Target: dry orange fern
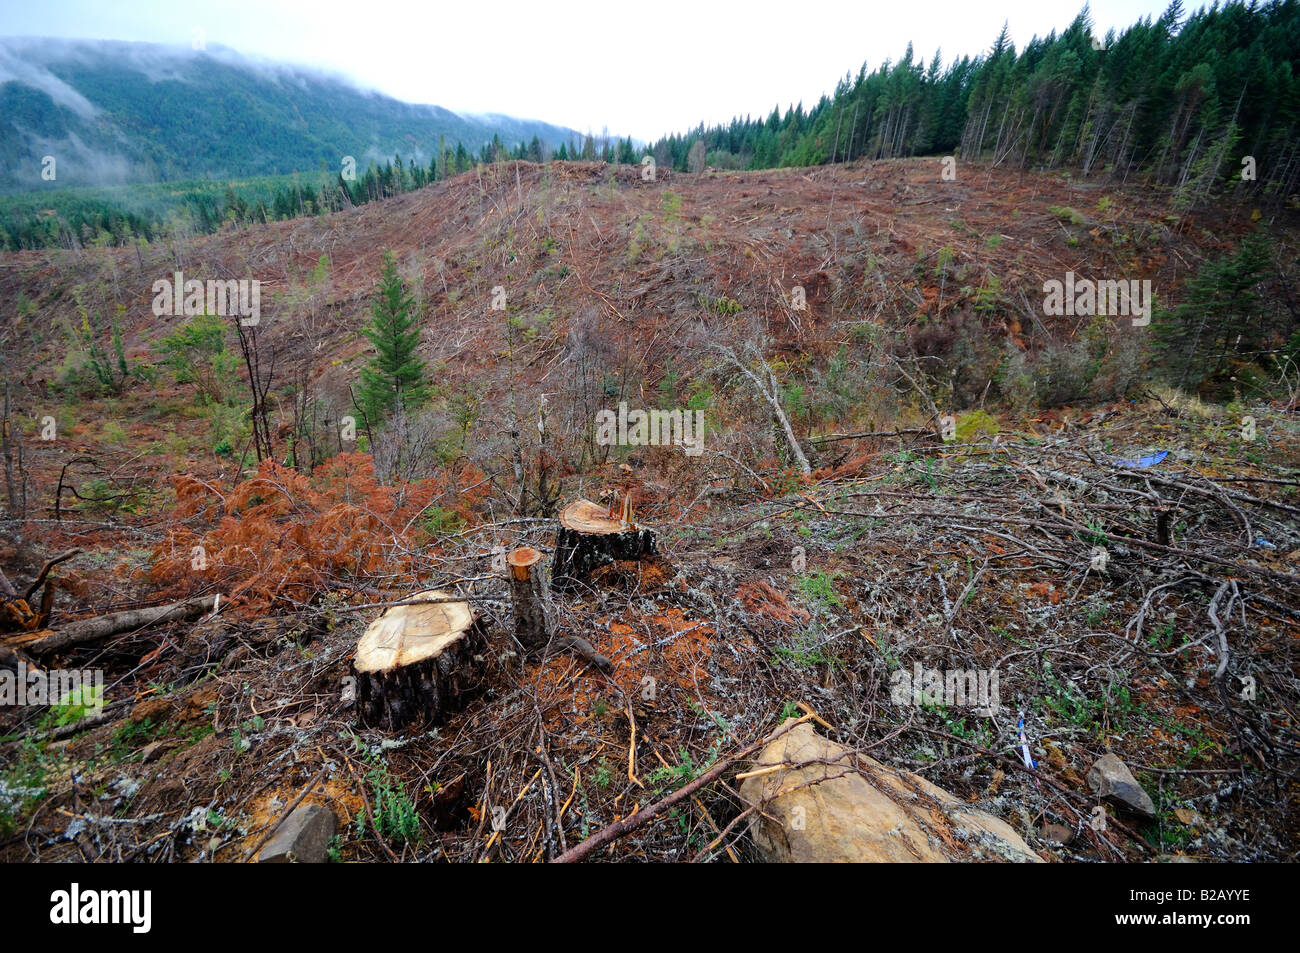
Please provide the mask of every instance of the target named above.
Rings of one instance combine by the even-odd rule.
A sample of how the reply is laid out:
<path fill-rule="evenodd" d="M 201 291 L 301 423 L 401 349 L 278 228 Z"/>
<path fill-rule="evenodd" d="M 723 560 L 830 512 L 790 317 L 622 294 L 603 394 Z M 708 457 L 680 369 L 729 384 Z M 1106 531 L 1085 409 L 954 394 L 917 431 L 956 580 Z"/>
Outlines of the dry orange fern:
<path fill-rule="evenodd" d="M 259 613 L 277 606 L 303 606 L 334 587 L 364 583 L 368 578 L 415 572 L 417 557 L 433 541 L 418 517 L 433 505 L 463 521 L 469 518 L 472 504 L 484 490 L 460 491 L 459 486 L 480 484 L 481 474 L 461 473 L 456 481 L 433 479 L 387 486 L 377 481 L 370 456 L 349 452 L 329 459 L 308 475 L 270 461 L 262 461 L 256 474 L 226 492 L 188 474 L 174 477 L 177 521 L 154 552 L 150 575 L 154 582 L 179 594 L 216 588 L 242 610 Z M 438 504 L 451 496 L 455 505 Z"/>

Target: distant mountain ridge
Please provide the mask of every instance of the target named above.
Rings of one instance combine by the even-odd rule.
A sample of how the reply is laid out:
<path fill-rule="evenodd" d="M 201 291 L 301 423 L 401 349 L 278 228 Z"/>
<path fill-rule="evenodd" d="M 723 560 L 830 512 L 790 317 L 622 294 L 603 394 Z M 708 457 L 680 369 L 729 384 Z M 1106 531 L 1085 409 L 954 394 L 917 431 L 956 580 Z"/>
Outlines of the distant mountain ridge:
<path fill-rule="evenodd" d="M 358 169 L 399 155 L 426 166 L 438 149 L 440 135 L 452 150 L 458 141 L 474 151 L 497 135 L 508 147 L 535 137 L 551 146 L 582 137 L 573 129 L 498 114 L 466 116 L 435 105 L 416 105 L 360 88 L 345 79 L 303 67 L 254 60 L 222 46 L 200 51 L 147 43 L 0 37 L 0 190 L 12 191 L 69 185 L 98 185 L 200 178 L 232 178 L 340 168 L 344 156 L 354 156 Z M 42 157 L 55 157 L 55 181 L 42 180 Z"/>

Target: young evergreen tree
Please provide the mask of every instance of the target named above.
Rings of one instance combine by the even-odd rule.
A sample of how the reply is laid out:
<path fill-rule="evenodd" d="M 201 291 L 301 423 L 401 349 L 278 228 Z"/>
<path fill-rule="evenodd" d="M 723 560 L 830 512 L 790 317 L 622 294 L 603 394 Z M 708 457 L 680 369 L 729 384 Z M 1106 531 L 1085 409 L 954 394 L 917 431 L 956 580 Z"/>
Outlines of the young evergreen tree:
<path fill-rule="evenodd" d="M 1257 287 L 1267 279 L 1272 262 L 1272 250 L 1266 238 L 1258 234 L 1247 237 L 1236 252 L 1205 264 L 1187 284 L 1184 302 L 1157 325 L 1156 335 L 1166 377 L 1176 386 L 1196 391 L 1207 385 L 1221 385 L 1240 368 L 1250 365 L 1267 368 L 1270 356 L 1295 329 L 1264 314 L 1264 302 Z"/>
<path fill-rule="evenodd" d="M 371 320 L 363 332 L 377 351 L 362 372 L 357 404 L 371 427 L 378 425 L 399 403 L 408 410 L 418 407 L 429 399 L 426 364 L 416 353 L 420 333 L 413 314 L 413 299 L 406 289 L 391 253 L 386 253 L 384 260 Z"/>

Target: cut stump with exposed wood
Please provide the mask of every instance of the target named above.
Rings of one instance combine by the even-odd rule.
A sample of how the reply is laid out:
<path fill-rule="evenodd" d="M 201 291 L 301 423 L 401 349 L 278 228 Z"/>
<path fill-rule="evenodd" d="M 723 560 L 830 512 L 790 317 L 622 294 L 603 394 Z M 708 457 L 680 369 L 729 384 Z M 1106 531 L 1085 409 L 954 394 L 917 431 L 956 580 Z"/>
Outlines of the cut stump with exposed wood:
<path fill-rule="evenodd" d="M 486 647 L 482 630 L 470 605 L 441 590 L 423 590 L 402 601 L 413 603 L 423 600 L 443 600 L 390 607 L 367 628 L 358 645 L 353 666 L 357 676 L 357 699 L 361 720 L 367 725 L 392 730 L 413 723 L 433 723 L 458 706 L 473 682 L 474 656 Z"/>
<path fill-rule="evenodd" d="M 555 635 L 553 617 L 549 607 L 542 572 L 542 553 L 531 547 L 522 547 L 512 551 L 507 558 L 516 637 L 525 649 L 531 651 L 549 646 L 554 650 L 569 651 L 591 662 L 603 671 L 612 671 L 612 663 L 598 652 L 586 639 L 571 635 Z"/>
<path fill-rule="evenodd" d="M 526 649 L 534 649 L 544 646 L 551 638 L 551 627 L 546 607 L 541 568 L 542 554 L 534 548 L 524 547 L 513 550 L 506 558 L 510 572 L 509 581 L 515 625 L 515 635 Z"/>
<path fill-rule="evenodd" d="M 552 588 L 565 591 L 589 579 L 597 569 L 618 561 L 639 561 L 655 554 L 655 537 L 652 530 L 610 515 L 609 509 L 584 499 L 566 505 L 560 516 L 560 527 L 557 534 L 552 571 Z"/>

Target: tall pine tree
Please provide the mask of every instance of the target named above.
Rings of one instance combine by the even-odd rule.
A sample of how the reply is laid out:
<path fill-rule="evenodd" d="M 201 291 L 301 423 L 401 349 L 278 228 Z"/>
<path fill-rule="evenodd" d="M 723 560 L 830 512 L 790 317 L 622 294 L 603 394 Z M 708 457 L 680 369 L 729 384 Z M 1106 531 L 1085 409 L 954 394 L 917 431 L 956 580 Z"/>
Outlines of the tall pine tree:
<path fill-rule="evenodd" d="M 385 254 L 371 320 L 363 331 L 377 351 L 363 370 L 357 403 L 369 427 L 377 426 L 399 403 L 408 410 L 420 406 L 429 399 L 426 364 L 415 352 L 419 342 L 419 332 L 413 312 L 413 297 L 407 292 L 391 252 Z"/>

